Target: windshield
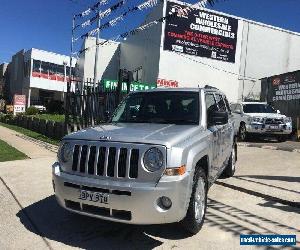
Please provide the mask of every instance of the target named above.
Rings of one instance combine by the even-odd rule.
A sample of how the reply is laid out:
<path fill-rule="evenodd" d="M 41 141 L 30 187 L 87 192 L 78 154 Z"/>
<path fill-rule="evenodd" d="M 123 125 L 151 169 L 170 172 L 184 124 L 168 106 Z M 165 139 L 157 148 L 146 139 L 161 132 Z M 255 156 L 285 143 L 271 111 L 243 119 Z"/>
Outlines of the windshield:
<path fill-rule="evenodd" d="M 275 109 L 269 105 L 267 104 L 245 104 L 243 105 L 244 113 L 277 113 Z"/>
<path fill-rule="evenodd" d="M 112 122 L 133 123 L 155 123 L 178 124 L 199 124 L 199 92 L 181 92 L 173 91 L 171 92 L 163 91 L 161 92 L 150 92 L 130 94 L 117 108 L 112 118 Z"/>

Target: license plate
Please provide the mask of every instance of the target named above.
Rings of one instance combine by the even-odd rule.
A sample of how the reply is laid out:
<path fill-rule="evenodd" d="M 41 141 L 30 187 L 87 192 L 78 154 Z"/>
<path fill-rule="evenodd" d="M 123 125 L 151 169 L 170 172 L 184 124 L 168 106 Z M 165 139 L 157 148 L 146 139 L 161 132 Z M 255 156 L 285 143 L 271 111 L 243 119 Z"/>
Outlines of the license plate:
<path fill-rule="evenodd" d="M 271 124 L 270 129 L 279 129 L 279 126 L 272 126 Z"/>
<path fill-rule="evenodd" d="M 80 192 L 79 199 L 82 200 L 86 201 L 97 202 L 107 204 L 109 203 L 109 194 L 105 193 L 98 192 L 94 192 L 85 190 L 80 190 Z"/>

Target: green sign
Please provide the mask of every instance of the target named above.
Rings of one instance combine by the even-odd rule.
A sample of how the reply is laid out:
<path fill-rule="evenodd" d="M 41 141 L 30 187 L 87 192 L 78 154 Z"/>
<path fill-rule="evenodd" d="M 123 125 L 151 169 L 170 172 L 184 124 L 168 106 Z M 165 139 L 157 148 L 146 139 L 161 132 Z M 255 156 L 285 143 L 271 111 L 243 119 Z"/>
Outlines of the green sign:
<path fill-rule="evenodd" d="M 153 89 L 157 87 L 156 84 L 152 84 L 136 82 L 132 82 L 130 85 L 130 91 L 135 91 L 144 90 Z M 104 89 L 108 91 L 111 90 L 115 90 L 117 89 L 118 81 L 116 80 L 112 80 L 104 79 L 103 81 L 104 85 Z M 127 84 L 128 83 L 124 82 L 122 84 L 122 92 L 126 92 L 127 90 Z"/>

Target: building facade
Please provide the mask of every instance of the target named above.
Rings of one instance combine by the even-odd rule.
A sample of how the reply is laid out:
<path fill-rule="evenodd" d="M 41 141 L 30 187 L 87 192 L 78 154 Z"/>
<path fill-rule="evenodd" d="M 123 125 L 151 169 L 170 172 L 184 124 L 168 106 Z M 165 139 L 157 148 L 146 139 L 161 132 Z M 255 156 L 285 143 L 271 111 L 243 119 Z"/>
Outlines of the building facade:
<path fill-rule="evenodd" d="M 154 25 L 121 43 L 121 52 L 120 67 L 130 70 L 142 69 L 141 81 L 152 82 L 157 82 L 158 86 L 183 87 L 202 87 L 208 84 L 219 88 L 227 95 L 230 101 L 238 101 L 246 99 L 259 99 L 261 88 L 260 79 L 266 76 L 284 73 L 300 69 L 300 34 L 264 24 L 202 8 L 193 8 L 189 5 L 178 1 L 169 1 L 158 5 L 146 19 L 145 24 L 176 12 L 175 16 L 165 22 Z"/>
<path fill-rule="evenodd" d="M 46 105 L 49 101 L 53 101 L 63 102 L 64 98 L 64 94 L 67 90 L 67 83 L 69 80 L 70 67 L 69 56 L 66 56 L 33 48 L 27 51 L 22 50 L 12 56 L 12 61 L 8 64 L 9 80 L 5 83 L 8 84 L 10 100 L 10 102 L 15 94 L 19 94 L 26 95 L 27 102 L 27 106 L 36 105 Z M 72 68 L 72 75 L 75 75 L 75 67 L 76 61 L 74 58 Z"/>
<path fill-rule="evenodd" d="M 219 12 L 201 8 L 197 8 L 185 3 L 173 0 L 175 1 L 165 1 L 157 5 L 147 17 L 144 22 L 146 24 L 172 14 L 174 15 L 164 22 L 160 22 L 126 39 L 119 44 L 115 43 L 101 46 L 98 67 L 100 67 L 99 79 L 107 78 L 104 72 L 109 72 L 109 78 L 118 79 L 117 69 L 126 69 L 133 72 L 140 82 L 151 83 L 157 83 L 157 87 L 202 87 L 206 85 L 212 85 L 222 90 L 232 102 L 248 99 L 259 99 L 261 90 L 260 79 L 264 77 L 294 71 L 300 69 L 300 34 L 279 28 Z M 93 77 L 94 59 L 94 51 L 90 51 L 84 55 L 85 64 L 83 72 L 84 77 Z M 83 48 L 88 48 L 91 44 L 85 43 Z"/>

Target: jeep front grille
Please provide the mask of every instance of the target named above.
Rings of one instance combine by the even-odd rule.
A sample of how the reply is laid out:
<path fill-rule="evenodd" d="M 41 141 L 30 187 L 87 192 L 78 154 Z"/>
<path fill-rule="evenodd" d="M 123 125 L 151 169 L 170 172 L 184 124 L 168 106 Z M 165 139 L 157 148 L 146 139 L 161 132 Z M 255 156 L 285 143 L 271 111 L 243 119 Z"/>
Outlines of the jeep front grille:
<path fill-rule="evenodd" d="M 265 124 L 283 124 L 284 123 L 283 119 L 279 118 L 268 118 L 265 120 Z"/>
<path fill-rule="evenodd" d="M 132 149 L 112 147 L 102 147 L 86 145 L 74 145 L 72 167 L 73 171 L 90 175 L 94 175 L 108 177 L 127 178 L 125 177 L 134 178 L 138 178 L 139 153 L 139 149 Z"/>

